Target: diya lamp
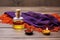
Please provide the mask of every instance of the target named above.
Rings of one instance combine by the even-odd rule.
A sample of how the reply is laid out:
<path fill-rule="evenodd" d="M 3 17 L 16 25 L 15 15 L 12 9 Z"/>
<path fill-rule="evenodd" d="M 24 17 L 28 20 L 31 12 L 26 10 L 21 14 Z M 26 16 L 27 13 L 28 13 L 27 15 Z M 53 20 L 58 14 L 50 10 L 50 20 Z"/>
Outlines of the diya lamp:
<path fill-rule="evenodd" d="M 46 29 L 41 32 L 45 35 L 50 35 L 50 29 L 49 31 L 47 26 Z"/>
<path fill-rule="evenodd" d="M 31 29 L 26 29 L 25 32 L 26 35 L 33 35 L 33 30 Z"/>
<path fill-rule="evenodd" d="M 16 17 L 13 18 L 13 28 L 17 30 L 21 30 L 24 29 L 24 24 L 23 17 L 19 16 L 21 15 L 20 11 L 22 10 L 20 9 L 16 9 L 16 14 L 15 12 Z"/>

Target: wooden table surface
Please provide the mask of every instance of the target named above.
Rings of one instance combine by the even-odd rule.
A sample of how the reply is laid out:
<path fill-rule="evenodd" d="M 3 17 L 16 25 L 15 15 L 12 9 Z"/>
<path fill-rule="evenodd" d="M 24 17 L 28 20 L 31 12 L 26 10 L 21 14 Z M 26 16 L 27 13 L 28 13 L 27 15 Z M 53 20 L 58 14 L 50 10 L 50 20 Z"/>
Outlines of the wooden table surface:
<path fill-rule="evenodd" d="M 7 11 L 15 11 L 17 9 L 22 9 L 21 12 L 26 12 L 30 11 L 37 12 L 42 13 L 40 12 L 45 13 L 49 13 L 47 14 L 52 13 L 60 13 L 60 7 L 0 7 L 0 14 L 2 14 Z"/>
<path fill-rule="evenodd" d="M 34 31 L 34 35 L 30 36 L 25 35 L 24 32 L 25 34 L 24 30 L 19 31 L 15 30 L 12 28 L 13 26 L 8 24 L 4 24 L 0 23 L 1 27 L 0 25 L 0 40 L 5 40 L 3 39 L 8 40 L 38 40 L 36 39 L 41 40 L 60 40 L 60 31 L 58 32 L 51 32 L 51 35 L 47 36 L 42 34 L 43 33 L 39 33 Z"/>
<path fill-rule="evenodd" d="M 12 29 L 12 25 L 6 24 L 4 24 L 0 23 L 0 40 L 60 40 L 60 31 L 58 32 L 51 32 L 51 35 L 49 36 L 44 35 L 41 33 L 35 32 L 34 30 L 34 35 L 30 36 L 28 36 L 24 34 L 24 30 L 20 31 L 15 31 L 17 30 Z M 41 12 L 46 12 L 44 13 L 49 12 L 51 12 L 52 9 L 52 12 L 59 12 L 60 10 L 60 8 L 56 7 L 56 10 L 55 7 L 45 7 L 47 8 L 43 7 L 0 7 L 0 14 L 2 14 L 6 11 L 11 11 L 12 9 L 12 11 L 18 8 L 24 9 L 23 10 L 23 11 L 27 10 L 25 11 L 29 10 L 28 11 L 32 10 L 30 11 Z"/>

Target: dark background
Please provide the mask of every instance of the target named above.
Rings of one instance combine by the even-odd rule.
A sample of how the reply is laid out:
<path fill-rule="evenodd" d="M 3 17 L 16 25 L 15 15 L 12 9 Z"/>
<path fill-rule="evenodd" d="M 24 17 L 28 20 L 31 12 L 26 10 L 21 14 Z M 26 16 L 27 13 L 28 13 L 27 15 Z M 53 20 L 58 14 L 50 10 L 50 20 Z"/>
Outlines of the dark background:
<path fill-rule="evenodd" d="M 0 0 L 0 6 L 24 6 L 22 7 L 27 6 L 48 6 L 51 7 L 49 6 L 54 7 L 60 7 L 60 0 Z"/>

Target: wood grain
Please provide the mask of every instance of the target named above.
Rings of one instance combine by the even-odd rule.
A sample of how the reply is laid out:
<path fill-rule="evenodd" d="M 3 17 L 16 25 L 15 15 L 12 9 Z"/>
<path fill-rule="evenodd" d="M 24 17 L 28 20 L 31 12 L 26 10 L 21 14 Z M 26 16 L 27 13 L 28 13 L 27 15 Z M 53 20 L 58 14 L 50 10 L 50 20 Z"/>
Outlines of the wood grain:
<path fill-rule="evenodd" d="M 24 30 L 20 31 L 17 31 L 11 28 L 0 28 L 0 39 L 1 39 L 5 40 L 3 39 L 7 40 L 5 39 L 12 40 L 16 40 L 16 39 L 20 40 L 18 39 L 22 40 L 20 39 L 24 40 L 28 39 L 32 40 L 36 39 L 34 40 L 38 39 L 39 40 L 41 39 L 42 40 L 46 39 L 47 40 L 53 40 L 51 39 L 56 40 L 60 40 L 60 31 L 58 32 L 52 32 L 50 36 L 46 36 L 41 33 L 35 32 L 34 31 L 34 35 L 30 36 L 28 36 L 24 34 Z"/>
<path fill-rule="evenodd" d="M 34 35 L 30 36 L 28 36 L 24 34 L 24 30 L 20 31 L 15 31 L 17 30 L 12 29 L 13 25 L 5 24 L 0 23 L 0 40 L 38 40 L 36 39 L 41 40 L 60 40 L 60 31 L 58 32 L 51 32 L 51 35 L 50 36 L 46 36 L 41 33 L 35 32 L 34 30 Z M 54 13 L 58 12 L 60 15 L 60 7 L 5 7 L 0 7 L 0 15 L 1 15 L 6 11 L 16 11 L 14 10 L 19 8 L 20 9 L 21 8 L 22 10 L 22 12 L 32 11 L 37 12 L 41 13 L 39 12 L 47 13 Z"/>

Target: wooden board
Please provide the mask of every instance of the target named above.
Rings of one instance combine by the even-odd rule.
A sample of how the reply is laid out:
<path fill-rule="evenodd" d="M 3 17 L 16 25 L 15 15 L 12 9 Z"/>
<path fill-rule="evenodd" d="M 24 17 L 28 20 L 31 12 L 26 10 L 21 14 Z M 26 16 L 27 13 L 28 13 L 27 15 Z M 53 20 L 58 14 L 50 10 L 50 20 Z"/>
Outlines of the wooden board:
<path fill-rule="evenodd" d="M 21 40 L 38 40 L 36 39 L 41 40 L 39 39 L 43 40 L 47 39 L 45 40 L 60 40 L 60 31 L 58 32 L 51 32 L 51 35 L 47 36 L 42 34 L 43 33 L 34 32 L 36 31 L 32 32 L 35 34 L 31 36 L 25 35 L 25 34 L 24 30 L 19 31 L 15 30 L 11 27 L 14 27 L 12 25 L 4 24 L 1 25 L 1 23 L 0 24 L 1 26 L 0 27 L 0 40 L 5 40 L 3 39 L 8 40 L 18 40 L 16 39 Z"/>

